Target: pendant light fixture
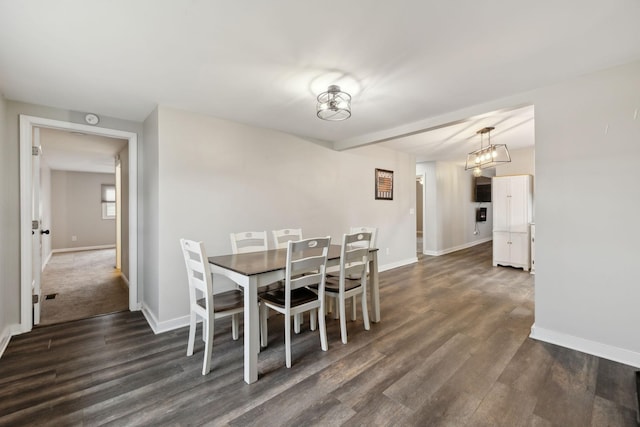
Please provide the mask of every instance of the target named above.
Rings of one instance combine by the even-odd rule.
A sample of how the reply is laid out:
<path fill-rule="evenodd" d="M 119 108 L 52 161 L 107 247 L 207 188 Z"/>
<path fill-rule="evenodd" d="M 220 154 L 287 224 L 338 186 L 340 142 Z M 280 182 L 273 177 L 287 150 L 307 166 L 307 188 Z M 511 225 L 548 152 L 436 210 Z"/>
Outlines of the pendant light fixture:
<path fill-rule="evenodd" d="M 472 169 L 475 177 L 480 176 L 483 169 L 495 167 L 499 164 L 511 162 L 511 159 L 506 144 L 491 144 L 491 131 L 495 129 L 494 127 L 486 127 L 475 132 L 481 136 L 481 145 L 480 149 L 472 152 L 467 155 L 465 170 L 469 170 Z M 488 137 L 488 145 L 484 147 L 484 136 L 486 133 Z"/>
<path fill-rule="evenodd" d="M 321 119 L 331 121 L 339 121 L 347 119 L 351 116 L 351 96 L 347 93 L 341 91 L 339 86 L 335 85 L 331 85 L 326 92 L 324 92 L 317 96 L 317 116 Z"/>

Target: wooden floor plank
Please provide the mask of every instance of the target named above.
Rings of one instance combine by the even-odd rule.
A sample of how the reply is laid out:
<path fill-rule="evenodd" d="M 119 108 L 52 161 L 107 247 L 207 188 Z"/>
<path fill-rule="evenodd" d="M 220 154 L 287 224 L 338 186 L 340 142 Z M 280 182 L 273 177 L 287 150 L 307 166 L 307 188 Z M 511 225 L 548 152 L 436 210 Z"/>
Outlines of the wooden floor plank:
<path fill-rule="evenodd" d="M 408 408 L 417 409 L 446 383 L 449 379 L 471 356 L 471 350 L 474 345 L 473 339 L 463 334 L 456 334 L 434 352 L 386 389 L 383 394 Z"/>

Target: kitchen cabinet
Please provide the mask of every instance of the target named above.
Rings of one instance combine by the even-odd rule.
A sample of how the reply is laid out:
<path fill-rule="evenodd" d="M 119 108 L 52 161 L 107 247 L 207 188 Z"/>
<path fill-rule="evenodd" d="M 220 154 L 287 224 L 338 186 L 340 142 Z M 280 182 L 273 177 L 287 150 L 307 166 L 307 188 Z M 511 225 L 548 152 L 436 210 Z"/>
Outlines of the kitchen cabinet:
<path fill-rule="evenodd" d="M 532 220 L 532 175 L 497 176 L 492 178 L 493 231 L 493 265 L 513 266 L 528 271 L 530 267 L 530 224 Z"/>

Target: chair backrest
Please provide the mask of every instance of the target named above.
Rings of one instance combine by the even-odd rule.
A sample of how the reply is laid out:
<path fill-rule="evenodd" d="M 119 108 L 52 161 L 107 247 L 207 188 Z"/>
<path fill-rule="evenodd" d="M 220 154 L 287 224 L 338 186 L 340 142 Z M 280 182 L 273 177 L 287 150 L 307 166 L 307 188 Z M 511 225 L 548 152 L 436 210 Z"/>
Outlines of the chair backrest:
<path fill-rule="evenodd" d="M 268 249 L 267 236 L 266 231 L 257 232 L 253 231 L 247 231 L 249 232 L 230 233 L 232 252 L 234 254 L 253 252 L 264 251 Z"/>
<path fill-rule="evenodd" d="M 274 239 L 276 249 L 280 249 L 287 248 L 288 241 L 298 241 L 303 239 L 301 227 L 295 229 L 286 229 L 274 230 L 272 231 Z"/>
<path fill-rule="evenodd" d="M 204 297 L 207 310 L 213 307 L 213 283 L 209 265 L 203 243 L 185 239 L 180 239 L 181 246 L 185 262 L 188 278 L 190 302 L 193 308 L 197 300 Z"/>
<path fill-rule="evenodd" d="M 341 248 L 340 267 L 340 282 L 343 282 L 342 278 L 353 277 L 367 277 L 364 273 L 368 264 L 369 250 L 372 237 L 371 233 L 367 232 L 357 232 L 350 234 L 344 234 Z"/>
<path fill-rule="evenodd" d="M 350 229 L 350 233 L 352 234 L 360 232 L 364 232 L 369 233 L 371 234 L 371 238 L 369 242 L 369 247 L 371 248 L 375 248 L 376 246 L 377 233 L 378 229 L 375 227 L 362 226 L 358 227 L 351 227 Z"/>
<path fill-rule="evenodd" d="M 327 257 L 331 238 L 327 237 L 307 239 L 298 241 L 288 241 L 286 266 L 285 273 L 285 305 L 290 308 L 291 300 L 291 291 L 306 286 L 317 285 L 319 298 L 324 298 L 324 292 Z"/>

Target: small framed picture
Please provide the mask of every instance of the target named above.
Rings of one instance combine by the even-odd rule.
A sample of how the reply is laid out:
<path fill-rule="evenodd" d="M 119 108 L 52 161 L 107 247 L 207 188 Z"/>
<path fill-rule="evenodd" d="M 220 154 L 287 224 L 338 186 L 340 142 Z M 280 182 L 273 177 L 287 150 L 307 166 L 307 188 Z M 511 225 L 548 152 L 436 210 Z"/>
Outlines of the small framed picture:
<path fill-rule="evenodd" d="M 375 200 L 393 200 L 393 171 L 375 168 Z"/>

